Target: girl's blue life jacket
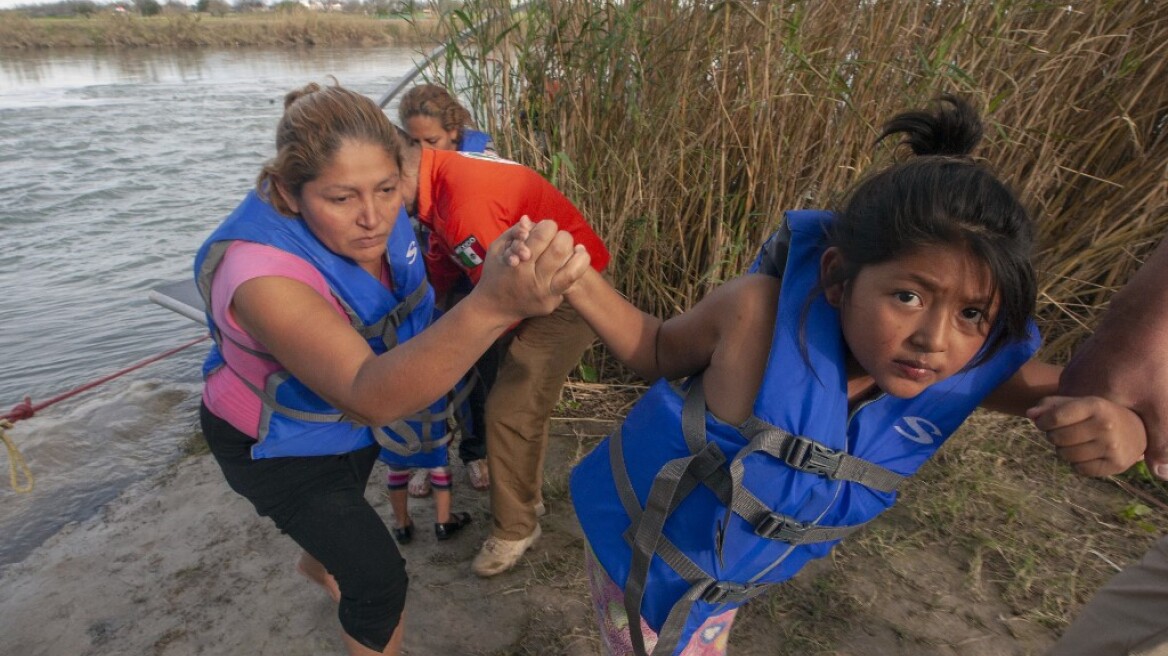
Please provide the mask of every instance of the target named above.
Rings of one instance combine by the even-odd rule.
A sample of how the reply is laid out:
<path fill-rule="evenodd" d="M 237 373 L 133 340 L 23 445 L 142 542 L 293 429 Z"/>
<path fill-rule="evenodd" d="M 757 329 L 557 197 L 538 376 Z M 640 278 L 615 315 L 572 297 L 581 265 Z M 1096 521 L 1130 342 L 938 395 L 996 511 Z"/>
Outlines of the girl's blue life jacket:
<path fill-rule="evenodd" d="M 706 408 L 700 374 L 680 387 L 660 379 L 634 407 L 622 425 L 573 468 L 570 484 L 574 505 L 590 547 L 610 577 L 623 589 L 635 654 L 647 654 L 638 626 L 642 617 L 658 635 L 655 656 L 673 654 L 708 617 L 739 606 L 798 572 L 808 561 L 825 556 L 836 543 L 894 504 L 899 481 L 916 472 L 991 391 L 1009 377 L 1036 352 L 1040 337 L 1032 324 L 1029 339 L 1009 344 L 979 366 L 967 368 L 908 400 L 882 395 L 848 412 L 844 344 L 837 310 L 827 303 L 818 285 L 819 263 L 832 213 L 821 211 L 787 211 L 782 228 L 769 240 L 752 270 L 781 276 L 782 284 L 771 349 L 752 418 L 738 427 L 717 420 Z"/>
<path fill-rule="evenodd" d="M 452 409 L 464 400 L 467 389 L 454 390 L 418 414 L 382 427 L 360 425 L 317 395 L 283 368 L 268 376 L 262 390 L 231 368 L 232 349 L 274 362 L 272 356 L 225 338 L 210 313 L 212 278 L 231 242 L 243 240 L 272 246 L 304 259 L 320 272 L 354 328 L 378 355 L 420 333 L 434 320 L 434 294 L 426 280 L 423 258 L 405 212 L 400 213 L 387 241 L 387 263 L 390 268 L 393 288 L 389 289 L 354 262 L 331 251 L 317 240 L 302 219 L 283 216 L 253 190 L 206 240 L 197 253 L 194 269 L 196 283 L 204 302 L 210 333 L 214 341 L 203 367 L 204 378 L 224 367 L 247 385 L 263 404 L 257 439 L 251 450 L 253 458 L 342 454 L 376 444 L 403 456 L 445 447 L 452 437 L 446 425 Z"/>

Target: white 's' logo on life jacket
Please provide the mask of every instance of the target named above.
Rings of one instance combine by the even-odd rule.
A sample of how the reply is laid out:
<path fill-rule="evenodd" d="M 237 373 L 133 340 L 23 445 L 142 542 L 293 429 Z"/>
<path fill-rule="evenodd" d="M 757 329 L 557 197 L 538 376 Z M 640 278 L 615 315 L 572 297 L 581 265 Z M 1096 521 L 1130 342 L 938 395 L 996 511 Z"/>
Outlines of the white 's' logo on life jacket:
<path fill-rule="evenodd" d="M 936 438 L 942 437 L 941 430 L 934 424 L 928 420 L 920 417 L 903 417 L 903 422 L 908 425 L 908 430 L 896 424 L 894 428 L 900 435 L 914 442 L 926 445 L 933 444 Z"/>
<path fill-rule="evenodd" d="M 416 241 L 412 241 L 407 249 L 406 253 L 406 257 L 409 264 L 413 264 L 416 260 L 418 250 L 418 246 Z"/>

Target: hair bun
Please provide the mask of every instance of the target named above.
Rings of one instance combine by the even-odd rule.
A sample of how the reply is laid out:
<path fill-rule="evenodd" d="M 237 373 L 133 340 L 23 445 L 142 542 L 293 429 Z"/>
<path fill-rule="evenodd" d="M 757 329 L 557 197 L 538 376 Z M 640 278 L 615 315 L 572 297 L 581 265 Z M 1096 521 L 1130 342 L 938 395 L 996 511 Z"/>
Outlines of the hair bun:
<path fill-rule="evenodd" d="M 319 91 L 321 88 L 319 84 L 312 82 L 303 87 L 289 92 L 285 95 L 284 102 L 284 106 L 285 110 L 292 106 L 296 101 L 303 97 Z"/>
<path fill-rule="evenodd" d="M 889 136 L 900 133 L 905 134 L 901 143 L 909 146 L 915 155 L 969 156 L 983 136 L 983 126 L 976 110 L 962 98 L 950 94 L 946 94 L 934 99 L 930 109 L 906 112 L 897 115 L 887 122 L 878 138 L 877 143 Z"/>

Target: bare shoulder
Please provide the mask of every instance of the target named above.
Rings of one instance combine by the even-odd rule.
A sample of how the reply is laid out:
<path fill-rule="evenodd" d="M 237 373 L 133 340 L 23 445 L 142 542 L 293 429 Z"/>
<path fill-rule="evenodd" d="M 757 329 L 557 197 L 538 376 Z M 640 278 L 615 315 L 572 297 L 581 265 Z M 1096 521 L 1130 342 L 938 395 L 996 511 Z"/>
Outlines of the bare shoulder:
<path fill-rule="evenodd" d="M 755 274 L 749 274 L 726 282 L 709 294 L 701 303 L 709 303 L 719 318 L 719 323 L 724 334 L 732 334 L 742 331 L 754 332 L 755 329 L 773 325 L 773 321 L 777 310 L 781 284 L 779 280 L 771 276 Z"/>
<path fill-rule="evenodd" d="M 707 401 L 712 412 L 723 420 L 738 424 L 749 416 L 763 376 L 773 336 L 781 282 L 774 277 L 763 275 L 747 275 L 728 282 L 708 297 L 718 305 L 712 309 L 716 312 L 719 333 L 716 347 L 706 372 L 707 388 Z"/>

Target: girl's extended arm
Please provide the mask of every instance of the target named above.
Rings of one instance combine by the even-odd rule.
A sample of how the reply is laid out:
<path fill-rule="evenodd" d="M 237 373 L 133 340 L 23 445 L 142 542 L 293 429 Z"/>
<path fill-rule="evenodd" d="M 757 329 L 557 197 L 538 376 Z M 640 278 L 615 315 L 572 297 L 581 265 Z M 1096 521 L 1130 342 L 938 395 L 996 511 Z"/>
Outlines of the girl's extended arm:
<path fill-rule="evenodd" d="M 980 405 L 984 408 L 1020 417 L 1025 417 L 1028 409 L 1036 405 L 1041 399 L 1057 393 L 1062 367 L 1048 364 L 1037 359 L 1032 359 L 1025 364 L 1010 378 L 989 394 Z"/>
<path fill-rule="evenodd" d="M 673 379 L 700 371 L 708 365 L 716 340 L 716 327 L 709 322 L 703 313 L 692 314 L 698 308 L 665 322 L 636 308 L 615 290 L 604 277 L 594 271 L 588 271 L 566 294 L 566 298 L 593 329 L 615 357 L 646 380 L 653 381 L 663 377 Z"/>

